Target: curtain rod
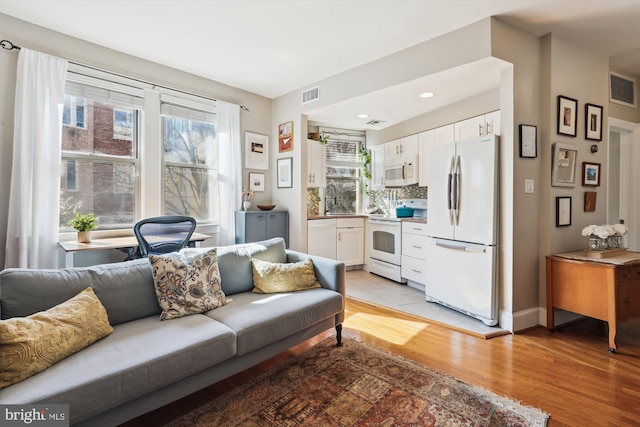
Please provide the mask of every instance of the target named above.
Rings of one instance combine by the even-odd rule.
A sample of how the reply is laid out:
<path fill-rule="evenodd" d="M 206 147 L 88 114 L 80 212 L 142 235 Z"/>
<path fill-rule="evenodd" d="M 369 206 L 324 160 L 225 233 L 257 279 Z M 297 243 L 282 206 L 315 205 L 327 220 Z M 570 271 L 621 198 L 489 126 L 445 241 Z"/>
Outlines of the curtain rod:
<path fill-rule="evenodd" d="M 213 101 L 217 101 L 217 99 L 207 97 L 189 92 L 157 84 L 143 80 L 134 78 L 88 65 L 79 63 L 73 61 L 67 60 L 72 64 L 84 67 L 98 71 L 107 73 L 115 76 L 124 78 L 128 79 L 153 86 L 154 88 L 157 87 L 170 90 L 189 95 Z M 6 50 L 19 50 L 22 48 L 14 44 L 10 41 L 5 39 L 0 41 L 0 47 Z M 251 112 L 249 108 L 241 104 L 239 108 L 247 112 Z"/>

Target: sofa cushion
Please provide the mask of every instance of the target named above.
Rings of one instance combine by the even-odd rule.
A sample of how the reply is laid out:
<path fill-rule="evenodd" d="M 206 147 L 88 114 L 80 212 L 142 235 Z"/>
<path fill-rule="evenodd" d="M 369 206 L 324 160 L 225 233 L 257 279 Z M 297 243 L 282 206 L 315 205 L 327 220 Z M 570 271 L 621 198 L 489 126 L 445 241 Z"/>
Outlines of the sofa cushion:
<path fill-rule="evenodd" d="M 155 294 L 151 267 L 147 258 L 131 261 L 68 269 L 27 269 L 11 268 L 0 272 L 0 318 L 23 317 L 48 309 L 69 299 L 87 287 L 91 287 L 106 309 L 111 324 L 114 325 L 160 313 L 160 309 Z"/>
<path fill-rule="evenodd" d="M 211 248 L 206 251 L 187 256 L 182 252 L 176 252 L 159 255 L 148 255 L 152 267 L 155 289 L 159 304 L 162 309 L 160 320 L 167 320 L 211 310 L 224 305 L 231 301 L 224 294 L 221 289 L 217 258 L 217 249 Z"/>
<path fill-rule="evenodd" d="M 155 315 L 115 326 L 112 334 L 77 353 L 63 360 L 44 371 L 10 387 L 0 390 L 0 402 L 9 404 L 40 403 L 70 403 L 71 423 L 76 423 L 173 383 L 232 357 L 236 350 L 234 333 L 227 327 L 203 315 L 188 316 L 162 323 Z"/>
<path fill-rule="evenodd" d="M 220 271 L 222 290 L 227 296 L 242 292 L 250 292 L 253 288 L 252 266 L 251 261 L 252 257 L 258 259 L 271 262 L 282 263 L 286 262 L 286 252 L 284 239 L 280 237 L 264 241 L 228 246 L 217 247 L 219 271 Z M 207 248 L 189 248 L 181 251 L 187 255 L 204 251 Z"/>
<path fill-rule="evenodd" d="M 25 318 L 19 317 L 0 321 L 0 389 L 23 380 L 44 370 L 55 363 L 112 333 L 113 329 L 110 324 L 105 309 L 91 289 L 87 288 L 69 300 L 45 311 L 34 314 Z"/>
<path fill-rule="evenodd" d="M 252 351 L 296 333 L 318 322 L 341 312 L 343 305 L 343 299 L 341 294 L 327 289 L 319 288 L 297 292 L 272 294 L 260 294 L 249 292 L 235 294 L 233 303 L 204 314 L 209 317 L 224 323 L 237 334 L 237 354 L 241 355 Z"/>
<path fill-rule="evenodd" d="M 273 293 L 297 291 L 321 287 L 316 278 L 312 260 L 308 259 L 294 263 L 273 263 L 256 259 L 252 259 L 254 288 L 251 290 L 255 293 Z"/>

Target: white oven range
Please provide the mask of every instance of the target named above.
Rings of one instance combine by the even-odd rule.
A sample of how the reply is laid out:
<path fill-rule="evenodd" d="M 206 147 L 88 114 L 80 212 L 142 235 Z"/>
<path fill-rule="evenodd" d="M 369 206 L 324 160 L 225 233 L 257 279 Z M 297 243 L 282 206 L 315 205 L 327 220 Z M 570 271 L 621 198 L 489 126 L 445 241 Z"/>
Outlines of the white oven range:
<path fill-rule="evenodd" d="M 370 273 L 376 274 L 400 283 L 406 283 L 406 279 L 401 278 L 401 218 L 385 216 L 386 215 L 369 215 L 368 227 L 369 261 L 368 265 Z"/>

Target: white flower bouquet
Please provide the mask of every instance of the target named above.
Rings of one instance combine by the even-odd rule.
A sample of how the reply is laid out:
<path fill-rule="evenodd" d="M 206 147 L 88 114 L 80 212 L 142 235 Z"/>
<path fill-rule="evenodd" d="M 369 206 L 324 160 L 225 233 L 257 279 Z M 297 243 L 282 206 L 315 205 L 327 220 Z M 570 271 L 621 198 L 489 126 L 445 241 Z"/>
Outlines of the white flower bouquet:
<path fill-rule="evenodd" d="M 598 251 L 608 249 L 620 248 L 622 245 L 622 236 L 627 232 L 627 228 L 622 224 L 615 224 L 613 225 L 606 224 L 602 225 L 590 225 L 584 228 L 581 232 L 582 236 L 589 237 L 589 249 L 593 251 Z"/>

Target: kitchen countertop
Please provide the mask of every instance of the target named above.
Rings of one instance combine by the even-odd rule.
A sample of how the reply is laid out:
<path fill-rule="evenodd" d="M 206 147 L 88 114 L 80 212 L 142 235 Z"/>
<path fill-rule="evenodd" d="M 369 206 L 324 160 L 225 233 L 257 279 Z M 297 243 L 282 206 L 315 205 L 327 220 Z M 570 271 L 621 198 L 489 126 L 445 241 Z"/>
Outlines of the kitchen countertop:
<path fill-rule="evenodd" d="M 367 218 L 370 216 L 367 214 L 339 214 L 337 215 L 311 215 L 306 218 L 309 220 L 327 219 L 340 218 Z M 423 223 L 427 223 L 427 217 L 405 217 L 400 220 L 406 222 Z"/>
<path fill-rule="evenodd" d="M 306 218 L 309 220 L 325 219 L 344 218 L 368 218 L 368 214 L 357 214 L 353 213 L 355 214 L 345 214 L 323 215 L 311 215 Z"/>

